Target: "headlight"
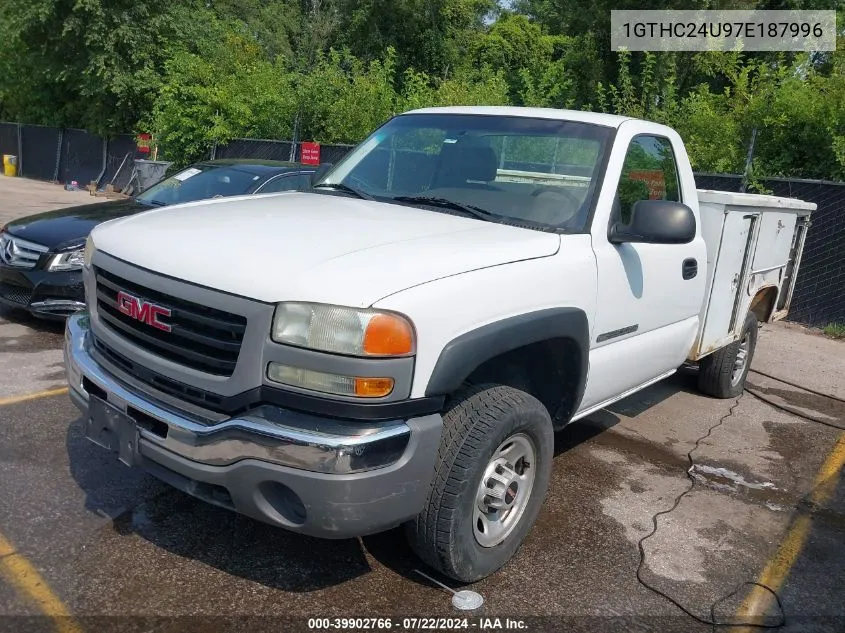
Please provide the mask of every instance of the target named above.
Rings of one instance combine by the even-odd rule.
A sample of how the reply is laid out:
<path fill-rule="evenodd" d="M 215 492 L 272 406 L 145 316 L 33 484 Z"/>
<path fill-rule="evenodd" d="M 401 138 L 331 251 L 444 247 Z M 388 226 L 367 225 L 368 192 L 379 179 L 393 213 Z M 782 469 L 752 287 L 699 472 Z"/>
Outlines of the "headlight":
<path fill-rule="evenodd" d="M 323 351 L 358 356 L 406 356 L 415 352 L 415 338 L 413 328 L 409 320 L 397 314 L 372 310 L 349 308 L 322 304 L 289 302 L 279 304 L 275 313 L 272 330 L 272 339 L 277 342 Z"/>
<path fill-rule="evenodd" d="M 55 255 L 51 260 L 48 266 L 48 270 L 53 271 L 62 271 L 81 270 L 83 266 L 85 257 L 85 248 L 80 248 L 75 250 Z"/>
<path fill-rule="evenodd" d="M 86 240 L 84 250 L 84 268 L 90 268 L 91 266 L 95 248 L 93 240 L 89 234 Z"/>

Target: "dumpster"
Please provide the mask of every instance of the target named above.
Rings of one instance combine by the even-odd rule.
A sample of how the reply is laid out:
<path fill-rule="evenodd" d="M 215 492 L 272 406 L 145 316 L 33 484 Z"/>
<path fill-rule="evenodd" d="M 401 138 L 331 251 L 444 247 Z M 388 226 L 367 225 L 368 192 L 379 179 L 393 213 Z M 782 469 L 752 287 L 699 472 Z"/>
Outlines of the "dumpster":
<path fill-rule="evenodd" d="M 5 176 L 9 176 L 13 177 L 17 175 L 17 156 L 13 155 L 3 155 L 3 172 Z"/>

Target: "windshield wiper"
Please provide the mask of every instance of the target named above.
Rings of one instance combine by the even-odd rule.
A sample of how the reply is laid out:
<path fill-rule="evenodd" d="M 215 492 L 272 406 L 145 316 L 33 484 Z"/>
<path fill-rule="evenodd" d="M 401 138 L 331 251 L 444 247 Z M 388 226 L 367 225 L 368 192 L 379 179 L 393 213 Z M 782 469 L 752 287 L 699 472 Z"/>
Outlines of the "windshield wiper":
<path fill-rule="evenodd" d="M 375 198 L 371 195 L 342 183 L 322 183 L 313 185 L 312 189 L 325 188 L 332 188 L 352 194 L 362 199 L 369 200 L 375 200 Z"/>
<path fill-rule="evenodd" d="M 393 201 L 420 204 L 425 204 L 460 211 L 475 218 L 487 221 L 497 221 L 501 219 L 500 216 L 477 206 L 461 203 L 444 198 L 424 196 L 400 196 L 392 198 Z"/>

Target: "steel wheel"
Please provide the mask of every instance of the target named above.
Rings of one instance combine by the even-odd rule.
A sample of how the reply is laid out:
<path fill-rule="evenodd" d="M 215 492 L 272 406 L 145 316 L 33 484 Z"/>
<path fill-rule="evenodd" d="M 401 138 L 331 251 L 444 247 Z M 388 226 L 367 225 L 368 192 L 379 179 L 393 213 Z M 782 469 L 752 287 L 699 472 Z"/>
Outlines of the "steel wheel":
<path fill-rule="evenodd" d="M 518 524 L 530 499 L 535 479 L 536 451 L 533 441 L 526 434 L 518 433 L 507 438 L 494 452 L 481 479 L 476 496 L 473 517 L 473 528 L 476 541 L 483 547 L 493 547 L 505 540 Z"/>
<path fill-rule="evenodd" d="M 741 341 L 737 351 L 732 372 L 732 384 L 735 385 L 741 381 L 744 375 L 744 370 L 749 358 L 750 338 L 750 333 L 746 332 Z"/>

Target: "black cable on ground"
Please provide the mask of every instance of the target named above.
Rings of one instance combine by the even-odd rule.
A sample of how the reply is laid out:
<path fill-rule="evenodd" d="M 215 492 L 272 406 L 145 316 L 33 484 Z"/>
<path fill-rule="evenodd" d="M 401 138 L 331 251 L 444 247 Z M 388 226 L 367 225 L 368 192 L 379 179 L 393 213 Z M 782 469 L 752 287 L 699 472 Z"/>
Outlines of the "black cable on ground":
<path fill-rule="evenodd" d="M 639 562 L 636 573 L 636 577 L 639 583 L 649 590 L 667 600 L 688 616 L 700 623 L 711 626 L 714 630 L 718 627 L 728 626 L 767 629 L 779 628 L 785 624 L 786 620 L 781 599 L 776 591 L 761 583 L 750 581 L 741 583 L 731 592 L 712 603 L 710 607 L 710 619 L 703 618 L 692 612 L 677 600 L 647 582 L 642 576 L 642 570 L 645 564 L 646 556 L 643 543 L 655 535 L 658 529 L 658 517 L 672 513 L 678 507 L 682 499 L 695 488 L 696 480 L 692 474 L 695 464 L 692 455 L 699 447 L 701 442 L 707 438 L 733 414 L 745 392 L 749 393 L 761 401 L 777 409 L 814 423 L 845 431 L 845 428 L 821 419 L 812 417 L 780 404 L 745 386 L 743 393 L 736 400 L 728 412 L 714 425 L 709 428 L 706 434 L 697 439 L 687 455 L 689 466 L 686 473 L 691 482 L 689 487 L 675 498 L 673 505 L 669 509 L 658 512 L 652 516 L 652 531 L 638 541 Z M 734 596 L 745 586 L 757 586 L 772 594 L 776 602 L 780 616 L 777 623 L 770 624 L 732 621 L 717 621 L 715 611 L 717 606 Z M 752 372 L 810 393 L 836 401 L 845 403 L 845 399 L 811 389 L 801 385 L 751 368 Z"/>
<path fill-rule="evenodd" d="M 845 403 L 845 399 L 815 390 L 770 374 L 754 369 L 750 369 L 749 371 L 766 377 L 774 380 L 797 388 L 810 393 L 844 403 Z"/>
<path fill-rule="evenodd" d="M 652 592 L 666 599 L 688 616 L 702 624 L 711 626 L 714 630 L 718 627 L 732 626 L 737 628 L 742 626 L 763 629 L 771 629 L 783 626 L 786 620 L 780 597 L 775 590 L 761 583 L 749 581 L 738 584 L 733 591 L 712 603 L 710 607 L 710 618 L 704 618 L 694 613 L 678 601 L 663 591 L 649 584 L 642 576 L 642 571 L 645 564 L 646 555 L 643 544 L 647 540 L 655 535 L 658 529 L 658 518 L 674 511 L 679 505 L 682 499 L 695 488 L 696 481 L 692 473 L 695 464 L 692 455 L 699 447 L 701 442 L 708 438 L 714 430 L 723 424 L 734 412 L 739 405 L 742 395 L 740 395 L 727 413 L 715 424 L 709 428 L 706 434 L 697 439 L 687 455 L 689 466 L 686 473 L 690 481 L 690 486 L 675 498 L 673 505 L 669 509 L 658 512 L 652 516 L 652 531 L 638 540 L 639 562 L 636 572 L 636 577 L 639 583 Z M 718 605 L 736 595 L 744 586 L 757 586 L 771 593 L 775 598 L 779 612 L 778 622 L 769 624 L 737 621 L 720 621 L 716 619 L 715 609 Z"/>
<path fill-rule="evenodd" d="M 780 404 L 768 398 L 754 390 L 745 387 L 745 391 L 749 393 L 758 399 L 772 407 L 811 422 L 823 425 L 832 428 L 845 431 L 845 427 L 834 424 L 833 423 L 810 416 Z M 804 389 L 802 386 L 798 388 Z"/>

